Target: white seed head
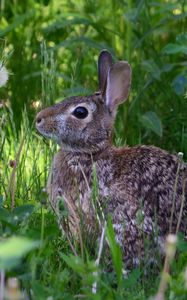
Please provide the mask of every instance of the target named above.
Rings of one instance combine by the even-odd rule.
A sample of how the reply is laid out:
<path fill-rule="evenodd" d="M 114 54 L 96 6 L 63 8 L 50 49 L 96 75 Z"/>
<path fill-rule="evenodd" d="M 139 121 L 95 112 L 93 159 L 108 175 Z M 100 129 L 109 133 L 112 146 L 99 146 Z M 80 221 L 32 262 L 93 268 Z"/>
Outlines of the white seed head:
<path fill-rule="evenodd" d="M 168 257 L 170 262 L 172 261 L 175 255 L 176 249 L 177 240 L 177 236 L 173 234 L 169 234 L 166 239 L 166 254 Z"/>
<path fill-rule="evenodd" d="M 178 155 L 179 159 L 183 159 L 183 154 L 184 156 L 183 152 L 178 152 Z"/>
<path fill-rule="evenodd" d="M 9 77 L 7 69 L 3 66 L 2 62 L 0 62 L 0 87 L 4 86 L 4 84 L 5 86 L 8 80 L 8 76 Z"/>
<path fill-rule="evenodd" d="M 174 234 L 170 234 L 166 237 L 168 238 L 166 239 L 169 244 L 174 244 L 174 246 L 177 242 L 177 236 Z"/>

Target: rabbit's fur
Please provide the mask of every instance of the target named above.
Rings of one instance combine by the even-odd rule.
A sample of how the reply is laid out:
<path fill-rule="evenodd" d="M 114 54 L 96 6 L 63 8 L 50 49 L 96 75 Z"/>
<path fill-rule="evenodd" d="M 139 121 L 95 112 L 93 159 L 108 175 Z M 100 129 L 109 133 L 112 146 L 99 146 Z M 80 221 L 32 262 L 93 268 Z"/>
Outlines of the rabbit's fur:
<path fill-rule="evenodd" d="M 180 211 L 182 211 L 182 217 L 179 228 L 182 233 L 187 234 L 187 165 L 179 161 L 178 157 L 153 146 L 141 146 L 117 148 L 112 145 L 112 135 L 115 117 L 118 105 L 128 98 L 131 80 L 131 68 L 127 62 L 122 61 L 112 64 L 112 56 L 104 49 L 100 54 L 98 62 L 99 91 L 89 97 L 72 97 L 39 112 L 36 118 L 36 127 L 42 135 L 56 140 L 61 147 L 60 151 L 55 155 L 48 187 L 51 197 L 51 203 L 54 209 L 58 208 L 58 196 L 63 197 L 70 211 L 71 222 L 75 225 L 78 219 L 71 212 L 81 210 L 85 221 L 93 228 L 96 221 L 96 214 L 92 199 L 93 173 L 93 168 L 97 174 L 98 194 L 98 202 L 106 218 L 109 213 L 112 217 L 117 240 L 123 249 L 126 264 L 136 264 L 143 253 L 144 241 L 146 237 L 162 246 L 165 236 L 170 232 L 175 232 L 179 218 Z M 77 107 L 83 109 L 81 117 L 74 114 Z M 170 226 L 173 205 L 173 222 Z"/>

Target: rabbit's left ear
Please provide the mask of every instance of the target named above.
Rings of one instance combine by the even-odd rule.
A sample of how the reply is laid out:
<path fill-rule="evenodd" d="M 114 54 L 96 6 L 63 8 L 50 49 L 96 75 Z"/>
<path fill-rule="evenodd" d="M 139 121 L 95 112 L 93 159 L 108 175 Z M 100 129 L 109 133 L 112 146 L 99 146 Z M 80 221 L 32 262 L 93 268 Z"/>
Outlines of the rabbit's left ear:
<path fill-rule="evenodd" d="M 112 65 L 112 55 L 106 50 L 102 50 L 99 56 L 98 61 L 98 73 L 99 85 L 99 89 L 102 95 L 104 95 L 106 91 L 106 84 L 108 72 L 110 68 Z"/>
<path fill-rule="evenodd" d="M 123 102 L 127 99 L 130 90 L 131 80 L 131 68 L 129 64 L 125 61 L 119 61 L 110 67 L 107 78 L 106 97 L 106 105 L 111 114 L 112 113 L 115 112 L 119 104 Z"/>

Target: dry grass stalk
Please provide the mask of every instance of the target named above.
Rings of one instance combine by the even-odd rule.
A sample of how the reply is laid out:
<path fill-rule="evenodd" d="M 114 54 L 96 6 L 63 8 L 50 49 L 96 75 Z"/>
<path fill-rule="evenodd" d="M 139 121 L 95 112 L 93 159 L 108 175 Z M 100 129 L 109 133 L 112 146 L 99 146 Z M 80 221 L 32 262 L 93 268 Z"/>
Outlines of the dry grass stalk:
<path fill-rule="evenodd" d="M 14 209 L 15 205 L 15 198 L 16 180 L 16 173 L 17 167 L 19 163 L 21 152 L 22 151 L 25 139 L 24 135 L 21 140 L 19 148 L 17 153 L 16 156 L 15 160 L 9 162 L 11 167 L 12 167 L 12 171 L 10 177 L 9 183 L 6 192 L 6 199 L 8 195 L 10 192 L 11 196 L 11 206 L 12 210 Z"/>
<path fill-rule="evenodd" d="M 169 233 L 173 232 L 172 231 L 172 227 L 173 219 L 175 204 L 177 190 L 177 186 L 179 178 L 179 173 L 181 169 L 182 163 L 183 154 L 184 153 L 180 152 L 178 154 L 178 160 L 179 158 L 177 169 L 175 180 L 173 194 L 173 198 L 171 212 L 170 222 L 169 229 Z"/>
<path fill-rule="evenodd" d="M 106 221 L 104 225 L 104 227 L 103 225 L 101 236 L 99 245 L 98 256 L 95 262 L 96 267 L 98 267 L 100 262 L 102 252 L 103 248 L 104 240 L 106 225 Z M 92 286 L 92 293 L 95 294 L 96 294 L 97 290 L 97 282 L 95 281 Z M 96 272 L 98 271 L 94 272 L 94 276 L 97 276 L 98 272 Z"/>
<path fill-rule="evenodd" d="M 169 234 L 166 239 L 166 254 L 165 258 L 163 271 L 162 273 L 160 282 L 157 294 L 153 299 L 154 300 L 164 300 L 168 282 L 169 278 L 169 271 L 170 265 L 174 258 L 176 252 L 177 236 L 173 234 Z"/>
<path fill-rule="evenodd" d="M 51 207 L 53 211 L 57 218 L 58 222 L 60 226 L 63 231 L 63 233 L 65 236 L 73 253 L 75 256 L 79 256 L 78 255 L 76 251 L 75 248 L 72 243 L 71 240 L 72 239 L 67 225 L 65 221 L 63 220 L 62 219 L 62 218 L 59 213 L 60 212 L 57 212 L 56 208 L 51 205 Z"/>
<path fill-rule="evenodd" d="M 181 223 L 183 210 L 185 202 L 185 191 L 186 179 L 184 175 L 183 174 L 182 183 L 182 193 L 181 200 L 181 204 L 178 220 L 176 230 L 176 234 L 178 233 L 180 226 Z"/>

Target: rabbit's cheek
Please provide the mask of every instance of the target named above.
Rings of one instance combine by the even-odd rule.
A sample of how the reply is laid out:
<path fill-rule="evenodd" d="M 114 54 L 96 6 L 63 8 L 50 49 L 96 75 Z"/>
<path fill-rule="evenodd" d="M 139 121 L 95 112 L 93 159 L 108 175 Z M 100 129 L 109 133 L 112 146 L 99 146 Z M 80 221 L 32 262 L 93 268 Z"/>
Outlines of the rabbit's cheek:
<path fill-rule="evenodd" d="M 86 120 L 82 120 L 74 119 L 70 117 L 70 118 L 67 119 L 63 127 L 64 132 L 65 131 L 70 133 L 68 134 L 75 134 L 75 136 L 80 135 L 78 134 L 85 130 L 88 126 L 88 122 Z"/>
<path fill-rule="evenodd" d="M 62 115 L 57 115 L 59 116 L 55 116 L 57 117 L 55 118 L 53 126 L 54 130 L 58 136 L 63 134 L 64 132 L 65 130 L 66 132 L 66 118 Z"/>

